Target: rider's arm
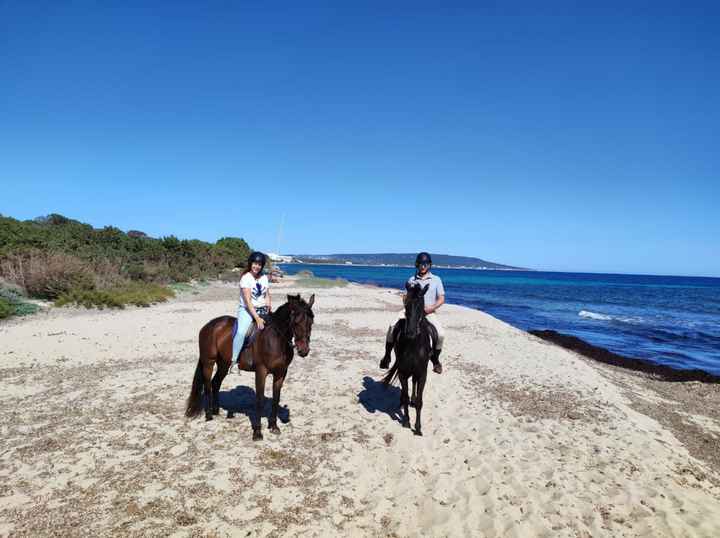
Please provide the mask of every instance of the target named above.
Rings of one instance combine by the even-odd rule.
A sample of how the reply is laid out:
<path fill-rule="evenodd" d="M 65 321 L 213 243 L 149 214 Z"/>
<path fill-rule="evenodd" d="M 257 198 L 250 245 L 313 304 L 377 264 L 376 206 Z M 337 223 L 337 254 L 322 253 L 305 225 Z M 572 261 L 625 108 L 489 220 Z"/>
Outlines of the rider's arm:
<path fill-rule="evenodd" d="M 268 287 L 266 294 L 266 301 L 268 312 L 272 312 L 272 307 L 270 290 Z"/>
<path fill-rule="evenodd" d="M 445 303 L 445 296 L 443 295 L 439 295 L 437 300 L 436 303 L 426 308 L 426 314 L 429 314 L 434 312 L 441 306 Z"/>

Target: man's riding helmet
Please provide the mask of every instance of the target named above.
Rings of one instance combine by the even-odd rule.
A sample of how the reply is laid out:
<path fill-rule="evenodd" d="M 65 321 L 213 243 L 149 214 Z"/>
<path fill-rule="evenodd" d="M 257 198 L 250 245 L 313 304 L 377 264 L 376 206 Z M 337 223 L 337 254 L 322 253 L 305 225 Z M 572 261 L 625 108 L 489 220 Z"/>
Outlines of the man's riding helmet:
<path fill-rule="evenodd" d="M 415 264 L 417 268 L 418 267 L 422 264 L 432 265 L 432 260 L 430 255 L 426 252 L 422 252 L 417 255 Z"/>
<path fill-rule="evenodd" d="M 248 259 L 248 264 L 250 265 L 255 262 L 260 263 L 260 264 L 263 269 L 266 263 L 266 257 L 263 253 L 259 252 L 254 252 L 252 253 L 251 253 Z"/>

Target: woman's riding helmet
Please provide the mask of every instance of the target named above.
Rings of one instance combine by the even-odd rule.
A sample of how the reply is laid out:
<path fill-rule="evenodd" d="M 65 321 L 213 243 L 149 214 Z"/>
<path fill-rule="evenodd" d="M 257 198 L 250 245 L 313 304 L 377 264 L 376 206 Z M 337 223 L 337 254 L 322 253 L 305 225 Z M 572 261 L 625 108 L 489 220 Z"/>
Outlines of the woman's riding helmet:
<path fill-rule="evenodd" d="M 263 253 L 259 252 L 255 252 L 251 253 L 248 259 L 248 264 L 250 265 L 255 262 L 260 263 L 263 269 L 266 263 L 266 257 Z"/>
<path fill-rule="evenodd" d="M 426 252 L 422 252 L 417 255 L 415 263 L 416 267 L 419 267 L 421 264 L 425 264 L 432 265 L 432 260 L 430 255 Z"/>

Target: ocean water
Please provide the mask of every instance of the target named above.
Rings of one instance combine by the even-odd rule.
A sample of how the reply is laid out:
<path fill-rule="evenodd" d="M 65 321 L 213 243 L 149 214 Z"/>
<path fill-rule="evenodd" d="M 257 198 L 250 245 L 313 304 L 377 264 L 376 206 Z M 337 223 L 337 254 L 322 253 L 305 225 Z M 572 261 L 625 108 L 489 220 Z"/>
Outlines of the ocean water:
<path fill-rule="evenodd" d="M 579 337 L 590 343 L 629 357 L 645 359 L 681 369 L 699 369 L 720 376 L 720 278 L 511 271 L 485 271 L 454 269 L 433 269 L 444 281 L 447 302 L 482 310 L 520 329 L 549 329 Z M 413 268 L 286 264 L 281 266 L 289 275 L 307 269 L 320 277 L 341 277 L 351 281 L 401 289 Z"/>

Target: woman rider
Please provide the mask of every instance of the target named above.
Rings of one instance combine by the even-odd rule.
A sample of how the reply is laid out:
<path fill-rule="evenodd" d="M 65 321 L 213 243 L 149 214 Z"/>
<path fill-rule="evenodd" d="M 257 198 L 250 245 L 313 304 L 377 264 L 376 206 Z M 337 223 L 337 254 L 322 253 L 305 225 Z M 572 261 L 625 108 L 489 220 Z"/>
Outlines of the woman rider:
<path fill-rule="evenodd" d="M 233 340 L 233 358 L 239 360 L 239 355 L 246 335 L 253 321 L 255 322 L 259 331 L 263 330 L 265 323 L 263 318 L 268 316 L 272 310 L 268 276 L 261 274 L 266 263 L 266 256 L 260 252 L 254 252 L 248 257 L 247 265 L 241 276 L 240 283 L 240 296 L 237 314 L 238 325 L 237 332 Z"/>

